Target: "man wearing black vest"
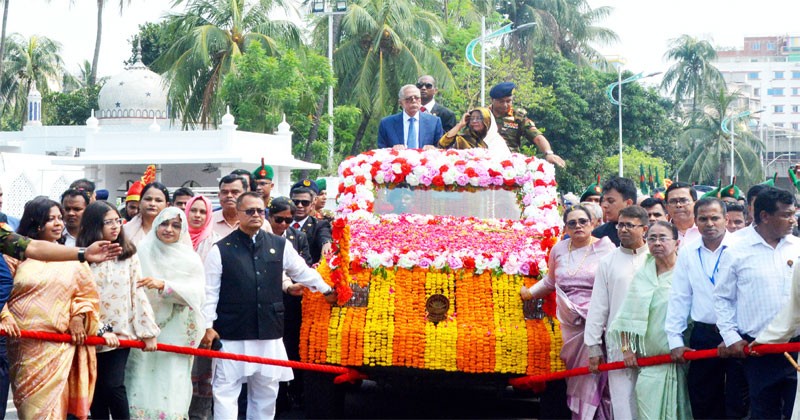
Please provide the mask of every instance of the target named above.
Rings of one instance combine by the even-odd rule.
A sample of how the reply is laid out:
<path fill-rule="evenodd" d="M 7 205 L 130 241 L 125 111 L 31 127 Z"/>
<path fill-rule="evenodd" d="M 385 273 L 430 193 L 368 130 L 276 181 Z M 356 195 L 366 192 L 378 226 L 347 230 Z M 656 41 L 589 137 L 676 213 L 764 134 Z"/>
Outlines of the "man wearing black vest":
<path fill-rule="evenodd" d="M 224 351 L 284 360 L 288 359 L 282 339 L 284 309 L 282 287 L 282 274 L 284 270 L 292 280 L 325 295 L 328 302 L 335 303 L 336 295 L 315 270 L 308 267 L 303 259 L 285 239 L 265 232 L 260 228 L 264 222 L 265 206 L 259 193 L 247 192 L 238 197 L 237 204 L 239 228 L 218 242 L 210 251 L 206 260 L 206 303 L 203 310 L 206 321 L 206 333 L 201 342 L 201 348 L 210 348 L 214 339 L 219 338 Z M 215 371 L 212 384 L 214 397 L 214 418 L 235 419 L 238 415 L 237 401 L 243 382 L 248 384 L 247 418 L 273 418 L 275 414 L 275 403 L 280 381 L 292 380 L 292 371 L 288 368 L 218 359 L 215 363 Z"/>

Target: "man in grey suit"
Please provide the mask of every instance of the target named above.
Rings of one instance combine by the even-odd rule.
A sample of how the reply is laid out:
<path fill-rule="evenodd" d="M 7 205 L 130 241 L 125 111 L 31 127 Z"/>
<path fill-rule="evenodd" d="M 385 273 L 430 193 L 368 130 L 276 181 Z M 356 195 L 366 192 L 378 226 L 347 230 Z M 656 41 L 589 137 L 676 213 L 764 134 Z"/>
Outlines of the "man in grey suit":
<path fill-rule="evenodd" d="M 425 146 L 435 146 L 443 134 L 442 124 L 439 118 L 428 113 L 420 112 L 421 102 L 420 90 L 415 85 L 404 85 L 399 92 L 399 103 L 404 111 L 384 118 L 380 121 L 377 144 L 378 148 L 386 148 L 390 147 L 399 148 L 421 149 Z"/>
<path fill-rule="evenodd" d="M 435 116 L 439 117 L 442 123 L 443 132 L 447 133 L 451 129 L 456 125 L 456 118 L 453 112 L 436 101 L 435 96 L 438 92 L 435 79 L 429 75 L 423 75 L 417 79 L 416 87 L 420 90 L 420 94 L 422 103 L 421 112 L 428 112 Z"/>

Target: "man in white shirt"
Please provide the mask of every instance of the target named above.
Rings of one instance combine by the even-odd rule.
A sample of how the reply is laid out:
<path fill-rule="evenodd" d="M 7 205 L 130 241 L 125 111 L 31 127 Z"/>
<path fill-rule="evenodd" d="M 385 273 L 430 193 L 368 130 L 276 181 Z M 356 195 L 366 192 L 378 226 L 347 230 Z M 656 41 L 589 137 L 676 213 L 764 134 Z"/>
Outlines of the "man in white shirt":
<path fill-rule="evenodd" d="M 694 223 L 694 216 L 693 209 L 694 203 L 697 199 L 697 192 L 690 184 L 683 182 L 675 182 L 670 185 L 665 192 L 665 199 L 671 223 L 675 225 L 679 232 L 679 247 L 700 238 L 700 234 L 698 229 Z"/>
<path fill-rule="evenodd" d="M 790 235 L 795 224 L 795 197 L 788 191 L 767 187 L 758 194 L 754 202 L 754 227 L 737 231 L 736 242 L 723 254 L 714 293 L 714 301 L 718 328 L 726 346 L 725 355 L 744 358 L 744 347 L 758 335 L 789 301 L 794 266 L 800 254 L 800 239 Z M 797 373 L 781 354 L 747 358 L 743 363 L 749 389 L 751 407 L 750 418 L 787 418 L 791 416 L 797 382 Z"/>
<path fill-rule="evenodd" d="M 249 190 L 246 179 L 238 175 L 230 174 L 222 178 L 219 183 L 219 199 L 222 209 L 212 212 L 212 230 L 222 238 L 237 230 L 240 222 L 237 207 L 237 200 L 240 195 Z M 268 223 L 264 223 L 261 229 L 267 232 L 271 232 L 271 227 Z"/>
<path fill-rule="evenodd" d="M 83 213 L 90 202 L 89 196 L 86 192 L 75 189 L 68 189 L 61 195 L 61 203 L 64 210 L 64 221 L 65 227 L 63 235 L 65 239 L 64 245 L 68 246 L 75 246 L 77 237 L 79 232 Z"/>
<path fill-rule="evenodd" d="M 726 232 L 726 205 L 718 198 L 703 198 L 694 203 L 695 224 L 700 230 L 701 238 L 683 246 L 680 251 L 673 273 L 673 278 L 665 325 L 673 360 L 686 364 L 683 354 L 688 350 L 717 349 L 723 342 L 716 326 L 716 315 L 714 308 L 713 293 L 721 258 L 732 243 L 732 236 Z M 688 374 L 688 387 L 693 416 L 697 418 L 744 418 L 747 414 L 747 391 L 740 359 L 713 359 L 691 361 Z M 687 329 L 689 317 L 694 322 L 688 347 L 684 341 L 684 334 Z"/>
<path fill-rule="evenodd" d="M 330 303 L 336 303 L 336 293 L 322 279 L 316 271 L 308 267 L 303 259 L 284 238 L 263 232 L 265 207 L 260 193 L 246 192 L 236 200 L 240 223 L 238 229 L 221 240 L 210 250 L 206 260 L 206 302 L 203 308 L 203 314 L 206 320 L 206 332 L 200 344 L 202 348 L 210 348 L 214 339 L 220 339 L 223 350 L 234 353 L 288 360 L 282 339 L 284 306 L 283 302 L 282 279 L 284 271 L 294 281 L 323 294 Z M 238 415 L 238 399 L 243 382 L 248 384 L 247 418 L 274 418 L 279 382 L 292 380 L 292 369 L 273 366 L 218 359 L 214 365 L 215 372 L 212 383 L 214 398 L 214 419 L 236 419 Z"/>
<path fill-rule="evenodd" d="M 605 350 L 603 347 L 605 330 L 616 316 L 635 274 L 644 264 L 648 251 L 644 238 L 648 225 L 648 213 L 642 207 L 634 205 L 626 207 L 620 210 L 616 226 L 621 246 L 601 262 L 595 274 L 595 280 L 584 333 L 584 344 L 589 348 L 589 370 L 599 374 L 598 367 L 606 352 L 608 361 L 622 361 L 622 350 L 605 340 Z M 634 419 L 637 413 L 634 392 L 636 380 L 636 372 L 633 368 L 608 372 L 610 394 L 614 418 L 623 419 Z"/>

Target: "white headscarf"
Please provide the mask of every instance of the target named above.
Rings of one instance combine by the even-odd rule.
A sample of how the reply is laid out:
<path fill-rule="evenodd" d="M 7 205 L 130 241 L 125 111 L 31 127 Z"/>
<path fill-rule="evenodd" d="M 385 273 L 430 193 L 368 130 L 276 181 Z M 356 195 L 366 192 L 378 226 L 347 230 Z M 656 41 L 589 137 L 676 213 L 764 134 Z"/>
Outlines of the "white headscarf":
<path fill-rule="evenodd" d="M 492 112 L 489 112 L 491 122 L 484 140 L 491 156 L 496 159 L 503 159 L 509 157 L 511 152 L 507 145 L 506 141 L 499 134 L 498 127 L 494 116 Z"/>
<path fill-rule="evenodd" d="M 188 343 L 197 341 L 202 334 L 204 322 L 201 313 L 202 306 L 205 298 L 205 275 L 203 265 L 199 256 L 192 248 L 188 232 L 188 224 L 184 213 L 177 207 L 166 207 L 155 219 L 150 231 L 137 247 L 142 269 L 142 277 L 151 277 L 165 281 L 165 289 L 168 287 L 184 301 L 192 314 L 194 325 L 190 325 L 179 331 L 186 331 Z M 164 327 L 176 313 L 186 309 L 183 305 L 168 304 L 172 302 L 160 298 L 161 294 L 148 293 L 155 312 L 157 322 L 163 331 Z M 165 221 L 170 220 L 180 216 L 182 225 L 179 239 L 176 243 L 167 244 L 161 241 L 157 236 L 158 227 Z"/>

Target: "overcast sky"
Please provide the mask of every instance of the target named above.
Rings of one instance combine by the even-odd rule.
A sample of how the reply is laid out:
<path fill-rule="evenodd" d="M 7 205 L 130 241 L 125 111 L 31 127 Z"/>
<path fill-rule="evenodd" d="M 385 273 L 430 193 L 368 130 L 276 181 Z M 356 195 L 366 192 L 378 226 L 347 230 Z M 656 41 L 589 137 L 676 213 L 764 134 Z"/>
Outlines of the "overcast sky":
<path fill-rule="evenodd" d="M 742 47 L 743 36 L 792 34 L 800 36 L 800 0 L 729 0 L 725 1 L 709 0 L 588 0 L 592 7 L 611 6 L 614 10 L 609 19 L 599 24 L 615 30 L 621 39 L 618 44 L 598 47 L 605 54 L 621 55 L 627 60 L 626 68 L 638 72 L 664 71 L 669 65 L 662 59 L 669 40 L 684 34 L 711 38 L 715 45 Z M 26 36 L 34 34 L 43 35 L 59 41 L 63 45 L 62 55 L 69 70 L 76 73 L 81 60 L 91 60 L 94 48 L 96 25 L 96 0 L 74 0 L 72 7 L 67 0 L 8 0 L 10 4 L 8 23 L 8 33 L 19 32 Z M 99 67 L 99 76 L 110 76 L 122 70 L 124 61 L 129 55 L 128 39 L 135 33 L 139 24 L 157 20 L 169 11 L 170 0 L 133 0 L 130 6 L 126 6 L 120 16 L 117 0 L 108 1 L 104 15 L 104 30 Z"/>

